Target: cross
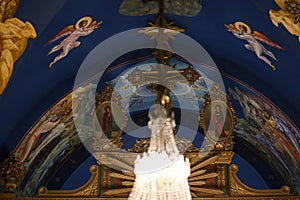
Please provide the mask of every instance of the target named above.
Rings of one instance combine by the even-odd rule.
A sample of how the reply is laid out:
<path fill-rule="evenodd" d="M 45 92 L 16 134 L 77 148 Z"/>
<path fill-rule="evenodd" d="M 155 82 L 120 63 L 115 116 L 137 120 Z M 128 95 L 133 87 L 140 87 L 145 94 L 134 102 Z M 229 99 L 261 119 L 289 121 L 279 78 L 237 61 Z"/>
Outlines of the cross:
<path fill-rule="evenodd" d="M 161 64 L 157 64 L 149 71 L 145 71 L 138 69 L 133 70 L 128 76 L 127 79 L 134 86 L 139 86 L 143 85 L 152 84 L 152 88 L 157 92 L 157 98 L 155 103 L 161 104 L 161 105 L 165 106 L 165 108 L 169 116 L 171 113 L 172 103 L 170 97 L 170 89 L 174 87 L 175 83 L 179 82 L 183 83 L 187 83 L 188 81 L 182 76 L 181 71 L 182 70 L 176 70 L 171 67 L 167 65 Z"/>
<path fill-rule="evenodd" d="M 170 65 L 170 60 L 173 54 L 173 53 L 162 49 L 161 47 L 165 46 L 170 47 L 168 40 L 180 32 L 184 32 L 185 30 L 175 25 L 173 21 L 167 21 L 164 16 L 164 0 L 158 0 L 159 6 L 159 14 L 154 22 L 149 22 L 150 27 L 146 27 L 145 29 L 140 31 L 141 32 L 148 35 L 153 39 L 157 39 L 157 49 L 153 53 L 157 63 L 150 71 L 144 71 L 139 69 L 135 69 L 132 73 L 128 75 L 127 79 L 135 86 L 139 86 L 143 85 L 152 84 L 152 89 L 154 89 L 157 93 L 156 103 L 164 106 L 167 112 L 168 117 L 172 116 L 171 115 L 171 110 L 173 105 L 170 96 L 170 89 L 174 87 L 175 83 L 179 83 L 177 82 L 192 84 L 200 77 L 199 73 L 197 72 L 189 66 L 186 70 L 175 70 L 175 65 L 173 66 Z M 156 28 L 166 28 L 164 31 Z"/>

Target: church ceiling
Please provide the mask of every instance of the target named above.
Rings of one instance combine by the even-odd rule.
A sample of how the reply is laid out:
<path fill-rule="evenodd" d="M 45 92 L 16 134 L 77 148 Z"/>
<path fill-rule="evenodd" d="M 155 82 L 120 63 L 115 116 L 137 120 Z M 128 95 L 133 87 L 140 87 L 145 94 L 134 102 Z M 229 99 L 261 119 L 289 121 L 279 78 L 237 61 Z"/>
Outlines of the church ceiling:
<path fill-rule="evenodd" d="M 156 10 L 155 1 L 126 0 L 108 1 L 91 0 L 87 2 L 68 0 L 54 0 L 46 4 L 36 0 L 19 1 L 7 0 L 2 2 L 11 2 L 12 12 L 7 14 L 1 12 L 0 33 L 2 44 L 0 66 L 0 129 L 1 161 L 13 151 L 24 164 L 26 173 L 22 186 L 24 195 L 33 195 L 41 185 L 53 184 L 53 177 L 66 169 L 64 164 L 73 156 L 80 153 L 79 149 L 85 148 L 81 141 L 88 142 L 93 132 L 90 122 L 91 112 L 88 108 L 95 100 L 94 93 L 100 94 L 109 83 L 119 93 L 120 103 L 126 111 L 125 115 L 143 127 L 147 126 L 147 111 L 155 100 L 155 94 L 149 84 L 135 90 L 129 80 L 130 74 L 137 69 L 143 72 L 151 71 L 155 59 L 152 53 L 153 32 L 140 36 L 150 20 L 155 24 Z M 191 85 L 178 83 L 174 85 L 172 96 L 177 114 L 181 108 L 193 116 L 198 116 L 205 101 L 205 97 L 216 83 L 221 85 L 229 96 L 237 117 L 237 123 L 233 130 L 237 148 L 233 150 L 248 161 L 263 177 L 271 188 L 272 184 L 263 171 L 268 168 L 276 175 L 282 184 L 290 185 L 296 193 L 300 193 L 299 176 L 300 178 L 300 131 L 299 105 L 300 95 L 297 89 L 300 73 L 299 30 L 300 24 L 296 10 L 300 2 L 290 0 L 285 2 L 269 0 L 258 2 L 254 0 L 244 1 L 237 0 L 227 1 L 220 0 L 184 1 L 179 0 L 167 2 L 165 14 L 167 20 L 173 20 L 180 33 L 177 37 L 185 39 L 186 43 L 174 42 L 172 48 L 178 50 L 170 63 L 179 71 L 190 67 L 199 75 Z M 187 136 L 200 148 L 204 133 L 200 126 L 194 133 Z M 133 147 L 131 142 L 122 141 L 127 149 Z M 252 162 L 253 156 L 261 160 L 264 164 Z M 283 16 L 292 19 L 293 25 L 289 25 Z M 74 118 L 83 123 L 79 128 L 74 122 Z M 144 37 L 151 41 L 142 47 Z M 187 46 L 193 41 L 197 42 L 199 46 Z M 192 129 L 189 122 L 184 125 L 187 130 Z M 175 38 L 170 31 L 168 37 Z M 61 186 L 68 177 L 60 181 Z M 81 130 L 87 135 L 78 134 Z M 82 33 L 83 28 L 90 30 Z M 146 137 L 147 131 L 141 131 Z M 72 174 L 75 168 L 67 173 Z M 7 35 L 13 35 L 11 40 Z M 126 138 L 126 131 L 122 134 Z"/>

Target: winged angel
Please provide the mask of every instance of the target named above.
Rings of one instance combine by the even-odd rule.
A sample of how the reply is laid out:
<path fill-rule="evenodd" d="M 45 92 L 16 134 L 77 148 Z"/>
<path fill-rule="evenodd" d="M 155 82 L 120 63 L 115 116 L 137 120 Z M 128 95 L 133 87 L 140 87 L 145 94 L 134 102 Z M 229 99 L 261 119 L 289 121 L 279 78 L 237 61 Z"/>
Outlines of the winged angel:
<path fill-rule="evenodd" d="M 278 61 L 274 54 L 270 51 L 265 48 L 260 42 L 260 41 L 265 43 L 271 46 L 281 50 L 284 50 L 284 48 L 275 43 L 276 42 L 271 41 L 268 37 L 257 31 L 251 31 L 250 27 L 246 24 L 242 22 L 235 22 L 234 24 L 230 24 L 226 25 L 225 23 L 225 26 L 229 32 L 233 33 L 233 35 L 240 39 L 245 40 L 248 42 L 245 46 L 247 49 L 253 51 L 256 55 L 257 57 L 265 62 L 274 70 L 276 70 L 276 68 L 268 58 L 263 55 L 264 54 L 265 54 L 277 61 Z"/>
<path fill-rule="evenodd" d="M 61 30 L 58 34 L 48 41 L 46 44 L 49 44 L 59 39 L 60 38 L 67 36 L 61 43 L 57 45 L 52 48 L 48 55 L 53 53 L 61 49 L 63 50 L 59 55 L 55 57 L 54 61 L 52 61 L 49 65 L 50 68 L 58 61 L 68 55 L 69 52 L 74 48 L 79 46 L 81 42 L 77 41 L 81 36 L 86 36 L 90 34 L 102 24 L 102 21 L 96 22 L 98 21 L 92 21 L 92 18 L 87 16 L 80 19 L 76 22 L 75 27 L 73 26 L 75 25 L 70 25 Z"/>

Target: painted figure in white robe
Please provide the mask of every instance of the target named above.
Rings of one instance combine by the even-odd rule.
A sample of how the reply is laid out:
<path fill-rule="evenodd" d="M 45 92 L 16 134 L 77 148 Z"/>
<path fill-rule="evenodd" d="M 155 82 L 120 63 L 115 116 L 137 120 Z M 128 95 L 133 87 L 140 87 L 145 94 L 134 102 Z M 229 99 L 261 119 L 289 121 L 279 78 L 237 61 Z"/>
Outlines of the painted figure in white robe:
<path fill-rule="evenodd" d="M 46 43 L 48 44 L 53 42 L 60 38 L 65 36 L 68 35 L 61 43 L 57 45 L 52 48 L 48 55 L 53 53 L 61 49 L 63 50 L 59 55 L 55 57 L 54 61 L 52 61 L 49 65 L 50 68 L 58 61 L 68 55 L 69 52 L 74 48 L 79 46 L 81 41 L 77 41 L 80 37 L 89 35 L 90 34 L 96 29 L 97 29 L 102 22 L 102 21 L 97 22 L 96 20 L 92 22 L 92 18 L 90 17 L 84 17 L 77 21 L 77 22 L 74 28 L 74 25 L 70 25 L 66 27 L 50 40 Z"/>
<path fill-rule="evenodd" d="M 257 31 L 251 31 L 250 27 L 246 24 L 242 22 L 234 22 L 236 23 L 232 24 L 225 25 L 228 31 L 232 33 L 236 37 L 240 39 L 245 40 L 248 42 L 244 46 L 249 50 L 254 52 L 258 58 L 262 60 L 268 64 L 273 70 L 276 70 L 276 68 L 273 64 L 268 58 L 263 55 L 267 55 L 277 61 L 278 61 L 274 54 L 270 51 L 265 48 L 260 42 L 260 41 L 265 43 L 271 46 L 281 50 L 285 49 L 269 39 L 268 37 Z"/>

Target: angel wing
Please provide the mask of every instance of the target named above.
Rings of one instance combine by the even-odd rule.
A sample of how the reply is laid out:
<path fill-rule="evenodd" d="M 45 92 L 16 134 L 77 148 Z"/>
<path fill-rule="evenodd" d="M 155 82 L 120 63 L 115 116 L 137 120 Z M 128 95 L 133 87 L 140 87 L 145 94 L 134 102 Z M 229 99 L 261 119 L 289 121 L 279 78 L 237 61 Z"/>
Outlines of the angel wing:
<path fill-rule="evenodd" d="M 226 27 L 229 32 L 238 32 L 239 30 L 232 24 L 224 24 L 225 28 Z"/>
<path fill-rule="evenodd" d="M 47 42 L 45 43 L 47 44 L 51 43 L 59 39 L 60 38 L 70 34 L 75 31 L 75 29 L 74 25 L 70 25 L 68 26 L 63 29 L 51 39 Z"/>
<path fill-rule="evenodd" d="M 276 48 L 281 50 L 285 50 L 286 49 L 282 47 L 271 40 L 266 36 L 263 34 L 257 31 L 253 31 L 253 33 L 251 35 L 256 39 L 269 45 Z"/>

